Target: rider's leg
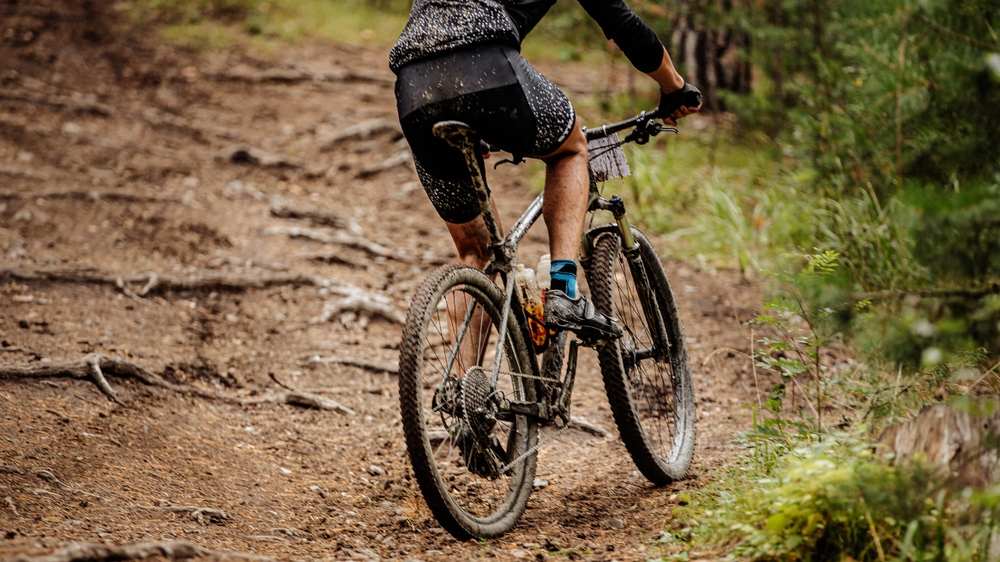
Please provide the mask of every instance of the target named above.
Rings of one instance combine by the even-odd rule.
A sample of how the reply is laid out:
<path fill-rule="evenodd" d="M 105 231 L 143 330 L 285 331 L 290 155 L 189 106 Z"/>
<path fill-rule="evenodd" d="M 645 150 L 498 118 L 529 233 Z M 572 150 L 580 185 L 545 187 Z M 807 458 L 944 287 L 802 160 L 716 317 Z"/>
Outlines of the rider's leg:
<path fill-rule="evenodd" d="M 492 256 L 489 247 L 489 232 L 483 219 L 480 215 L 471 221 L 459 224 L 446 222 L 447 228 L 456 246 L 460 263 L 482 270 Z M 480 364 L 486 351 L 490 333 L 491 323 L 481 307 L 476 307 L 456 357 L 457 367 L 456 375 L 462 376 L 469 367 Z M 464 293 L 454 292 L 447 299 L 449 332 L 454 339 L 457 335 L 468 309 L 470 297 Z M 498 210 L 491 195 L 491 205 L 498 224 L 502 230 Z"/>
<path fill-rule="evenodd" d="M 543 158 L 547 166 L 543 214 L 549 235 L 552 264 L 552 284 L 545 303 L 545 321 L 550 325 L 574 331 L 583 338 L 618 337 L 622 331 L 610 318 L 596 311 L 592 303 L 586 298 L 576 295 L 576 260 L 582 235 L 589 194 L 588 148 L 586 139 L 577 119 L 569 136 L 555 152 Z"/>
<path fill-rule="evenodd" d="M 445 221 L 448 230 L 455 244 L 460 263 L 480 269 L 484 268 L 491 257 L 489 246 L 489 232 L 481 215 L 470 221 L 458 224 Z M 490 199 L 493 214 L 502 232 L 502 226 L 495 201 L 491 194 Z"/>
<path fill-rule="evenodd" d="M 589 187 L 587 141 L 577 119 L 570 135 L 558 149 L 542 159 L 546 164 L 545 193 L 543 205 L 543 215 L 549 235 L 551 260 L 576 260 L 580 244 L 588 199 Z"/>

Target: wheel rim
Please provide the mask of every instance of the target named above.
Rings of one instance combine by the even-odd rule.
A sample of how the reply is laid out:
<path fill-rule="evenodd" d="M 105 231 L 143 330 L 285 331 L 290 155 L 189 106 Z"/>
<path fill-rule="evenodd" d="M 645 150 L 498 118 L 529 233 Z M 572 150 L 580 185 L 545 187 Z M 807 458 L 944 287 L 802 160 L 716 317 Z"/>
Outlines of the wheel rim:
<path fill-rule="evenodd" d="M 420 362 L 421 409 L 425 426 L 424 445 L 428 460 L 436 474 L 437 484 L 447 502 L 483 526 L 506 516 L 519 493 L 524 475 L 524 463 L 509 464 L 528 448 L 524 417 L 513 421 L 495 418 L 497 398 L 524 400 L 526 380 L 511 374 L 523 372 L 516 356 L 508 347 L 501 364 L 495 395 L 487 393 L 497 348 L 497 326 L 500 322 L 500 313 L 479 289 L 470 285 L 455 285 L 445 292 L 431 309 L 424 336 L 423 355 Z M 462 336 L 456 345 L 451 342 L 451 333 Z M 469 380 L 476 384 L 462 384 Z"/>
<path fill-rule="evenodd" d="M 659 457 L 673 463 L 672 455 L 676 450 L 674 441 L 677 434 L 673 355 L 671 350 L 655 349 L 650 323 L 643 312 L 640 298 L 626 257 L 620 252 L 615 262 L 613 295 L 614 313 L 625 332 L 618 344 L 631 403 L 650 449 Z"/>

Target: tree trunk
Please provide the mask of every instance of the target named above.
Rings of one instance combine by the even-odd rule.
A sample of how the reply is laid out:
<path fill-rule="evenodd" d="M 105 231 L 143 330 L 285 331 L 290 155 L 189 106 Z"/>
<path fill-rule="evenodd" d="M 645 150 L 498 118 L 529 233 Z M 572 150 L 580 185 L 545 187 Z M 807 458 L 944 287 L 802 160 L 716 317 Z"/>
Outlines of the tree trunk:
<path fill-rule="evenodd" d="M 725 108 L 718 93 L 723 90 L 742 94 L 749 93 L 751 84 L 751 68 L 745 54 L 749 46 L 749 39 L 746 34 L 722 24 L 708 24 L 709 19 L 723 19 L 725 15 L 738 8 L 728 1 L 718 1 L 713 5 L 685 3 L 673 21 L 672 46 L 671 52 L 685 79 L 699 87 L 705 96 L 704 111 L 721 111 Z M 715 10 L 720 17 L 715 18 L 707 17 L 708 12 Z"/>
<path fill-rule="evenodd" d="M 898 464 L 916 456 L 929 463 L 939 467 L 964 485 L 982 487 L 1000 482 L 1000 406 L 1000 396 L 993 395 L 971 399 L 958 405 L 937 404 L 927 407 L 911 420 L 888 428 L 878 440 L 885 448 L 884 452 L 895 454 L 894 462 Z"/>

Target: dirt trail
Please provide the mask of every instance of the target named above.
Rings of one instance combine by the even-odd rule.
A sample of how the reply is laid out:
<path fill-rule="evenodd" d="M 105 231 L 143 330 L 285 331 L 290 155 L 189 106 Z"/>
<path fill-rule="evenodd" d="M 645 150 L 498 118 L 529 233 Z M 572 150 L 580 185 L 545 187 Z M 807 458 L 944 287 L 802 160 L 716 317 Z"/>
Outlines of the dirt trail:
<path fill-rule="evenodd" d="M 13 3 L 0 31 L 0 364 L 73 360 L 94 352 L 124 357 L 171 382 L 251 398 L 291 388 L 317 390 L 353 411 L 345 414 L 280 404 L 240 405 L 175 393 L 120 376 L 107 377 L 125 405 L 114 404 L 90 380 L 0 380 L 0 557 L 46 552 L 79 540 L 112 544 L 184 540 L 218 551 L 254 553 L 284 560 L 500 558 L 565 555 L 595 559 L 643 559 L 670 519 L 679 491 L 694 487 L 736 449 L 729 438 L 749 421 L 741 405 L 752 400 L 748 360 L 726 349 L 749 347 L 738 323 L 749 318 L 760 296 L 731 271 L 708 272 L 684 263 L 666 263 L 680 302 L 692 356 L 700 417 L 693 478 L 664 489 L 652 488 L 635 470 L 617 437 L 591 351 L 583 356 L 573 412 L 615 434 L 609 439 L 570 429 L 540 453 L 538 488 L 518 529 L 501 539 L 470 544 L 453 541 L 433 520 L 412 480 L 401 435 L 394 375 L 378 367 L 394 365 L 406 303 L 430 269 L 454 259 L 451 243 L 418 184 L 396 123 L 385 51 L 330 45 L 290 48 L 264 61 L 229 53 L 195 58 L 146 43 L 106 25 L 110 15 L 68 2 L 38 2 L 30 8 Z M 508 225 L 529 201 L 525 170 L 507 167 L 490 176 Z M 578 96 L 604 88 L 601 77 L 553 69 L 553 78 Z M 544 230 L 539 226 L 528 237 L 525 261 L 532 264 L 544 250 Z M 318 356 L 370 361 L 375 368 L 315 361 Z M 358 311 L 346 294 L 362 294 L 378 307 Z M 187 505 L 216 511 L 170 510 Z"/>

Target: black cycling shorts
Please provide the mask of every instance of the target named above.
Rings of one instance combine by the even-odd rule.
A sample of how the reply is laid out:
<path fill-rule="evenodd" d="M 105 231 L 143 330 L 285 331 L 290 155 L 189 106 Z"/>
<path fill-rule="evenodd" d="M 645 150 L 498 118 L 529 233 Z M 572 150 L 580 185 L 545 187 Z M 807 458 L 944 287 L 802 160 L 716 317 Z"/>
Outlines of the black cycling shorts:
<path fill-rule="evenodd" d="M 447 222 L 459 224 L 474 220 L 481 212 L 464 158 L 460 151 L 433 135 L 431 127 L 439 121 L 456 120 L 469 124 L 486 142 L 508 152 L 525 157 L 540 157 L 553 153 L 571 135 L 576 113 L 563 93 L 524 59 L 516 49 L 503 45 L 482 45 L 443 54 L 406 65 L 399 70 L 396 85 L 397 107 L 403 132 L 411 148 L 419 178 L 438 214 Z"/>

